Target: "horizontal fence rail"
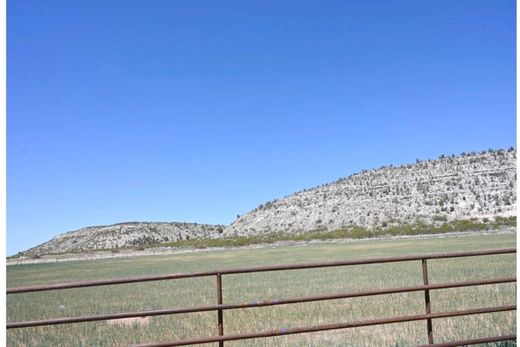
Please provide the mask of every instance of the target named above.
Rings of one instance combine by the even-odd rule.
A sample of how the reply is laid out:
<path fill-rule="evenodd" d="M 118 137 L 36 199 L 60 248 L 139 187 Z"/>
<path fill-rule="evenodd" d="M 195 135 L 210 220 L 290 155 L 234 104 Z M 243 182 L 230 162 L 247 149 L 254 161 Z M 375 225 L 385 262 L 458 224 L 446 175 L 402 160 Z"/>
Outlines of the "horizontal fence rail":
<path fill-rule="evenodd" d="M 512 277 L 430 284 L 428 280 L 427 260 L 495 255 L 516 253 L 516 248 L 464 252 L 442 253 L 409 256 L 385 257 L 340 261 L 240 268 L 235 268 L 211 271 L 187 273 L 175 273 L 166 275 L 133 277 L 92 281 L 74 282 L 46 285 L 8 288 L 6 294 L 14 294 L 123 284 L 202 277 L 215 276 L 216 284 L 217 304 L 212 306 L 182 307 L 134 312 L 88 316 L 67 317 L 19 322 L 8 322 L 6 328 L 8 329 L 109 320 L 135 317 L 169 315 L 213 311 L 217 312 L 218 336 L 181 340 L 169 342 L 140 345 L 144 347 L 161 346 L 179 346 L 219 342 L 219 346 L 223 346 L 225 341 L 231 341 L 342 329 L 378 325 L 425 320 L 427 325 L 428 346 L 457 346 L 511 340 L 516 340 L 516 335 L 507 335 L 468 340 L 461 340 L 447 343 L 435 344 L 433 338 L 432 320 L 436 319 L 517 310 L 515 305 L 502 306 L 456 311 L 431 313 L 430 291 L 434 290 L 509 283 L 516 283 L 516 277 Z M 222 304 L 222 275 L 307 269 L 400 262 L 421 261 L 423 278 L 423 285 L 339 293 L 324 295 L 297 297 L 273 300 L 256 301 L 250 303 Z M 425 314 L 395 317 L 381 319 L 274 330 L 252 333 L 224 335 L 223 311 L 230 310 L 301 303 L 411 292 L 425 291 Z"/>
<path fill-rule="evenodd" d="M 516 248 L 501 249 L 480 251 L 426 254 L 428 255 L 410 256 L 386 257 L 355 260 L 312 263 L 292 264 L 243 268 L 236 268 L 212 271 L 185 273 L 175 273 L 167 275 L 153 276 L 130 277 L 118 279 L 111 279 L 96 281 L 73 282 L 49 285 L 8 288 L 7 294 L 66 289 L 75 288 L 112 285 L 121 284 L 189 278 L 215 276 L 219 274 L 224 275 L 291 270 L 358 265 L 398 262 L 415 261 L 425 259 L 436 259 L 466 257 L 503 254 L 516 253 Z"/>
<path fill-rule="evenodd" d="M 298 297 L 287 299 L 256 301 L 251 303 L 229 304 L 224 304 L 209 306 L 178 308 L 153 310 L 112 314 L 63 318 L 13 323 L 7 323 L 7 329 L 16 328 L 73 323 L 117 319 L 151 316 L 169 315 L 213 311 L 239 309 L 270 306 L 300 303 L 359 297 L 401 293 L 427 290 L 454 288 L 482 285 L 508 283 L 516 282 L 516 276 L 509 278 L 498 278 L 490 280 L 484 280 L 460 282 L 436 284 L 430 285 L 403 287 L 368 291 L 348 292 L 317 296 Z"/>
<path fill-rule="evenodd" d="M 428 319 L 433 319 L 453 317 L 469 315 L 507 311 L 516 310 L 516 305 L 504 306 L 460 311 L 442 312 L 432 314 L 405 316 L 382 319 L 374 320 L 367 320 L 347 323 L 331 324 L 306 327 L 285 329 L 274 330 L 258 333 L 242 334 L 194 339 L 181 340 L 174 342 L 159 343 L 138 345 L 134 347 L 154 347 L 181 346 L 217 342 L 251 339 L 255 338 L 280 336 L 294 334 L 314 332 L 360 327 L 395 323 L 416 321 Z"/>

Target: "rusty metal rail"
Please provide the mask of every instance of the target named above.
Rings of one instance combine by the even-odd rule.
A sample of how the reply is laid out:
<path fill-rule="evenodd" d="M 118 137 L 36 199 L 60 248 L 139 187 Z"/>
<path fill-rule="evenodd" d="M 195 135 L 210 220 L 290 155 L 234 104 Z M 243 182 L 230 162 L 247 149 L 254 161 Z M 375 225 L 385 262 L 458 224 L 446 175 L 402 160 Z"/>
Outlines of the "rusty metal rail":
<path fill-rule="evenodd" d="M 212 306 L 206 306 L 179 308 L 164 309 L 101 315 L 62 318 L 43 320 L 12 323 L 7 323 L 7 329 L 15 328 L 30 327 L 94 321 L 151 316 L 169 315 L 213 311 L 219 311 L 280 305 L 349 298 L 411 292 L 427 290 L 454 288 L 483 285 L 509 283 L 516 282 L 516 276 L 509 278 L 498 278 L 490 280 L 482 280 L 448 283 L 444 283 L 432 285 L 402 287 L 378 290 L 366 291 L 348 292 L 317 296 L 312 296 L 298 297 L 287 299 L 258 301 L 251 303 L 229 304 L 219 304 Z"/>
<path fill-rule="evenodd" d="M 515 310 L 517 306 L 504 306 L 481 309 L 476 309 L 460 311 L 442 312 L 430 314 L 395 317 L 382 319 L 358 321 L 347 323 L 331 324 L 296 328 L 272 330 L 258 333 L 253 333 L 211 337 L 195 339 L 189 339 L 172 342 L 137 345 L 134 347 L 154 347 L 181 346 L 217 342 L 243 340 L 264 337 L 270 337 L 304 333 L 333 330 L 360 327 L 387 324 L 407 322 L 431 319 L 437 319 L 487 313 L 499 312 Z M 455 344 L 455 346 L 460 346 L 460 344 Z"/>
<path fill-rule="evenodd" d="M 6 294 L 16 294 L 34 292 L 121 284 L 189 278 L 215 276 L 216 282 L 217 306 L 185 307 L 90 316 L 69 317 L 41 320 L 7 323 L 7 329 L 87 322 L 136 317 L 181 314 L 198 312 L 217 311 L 217 324 L 218 336 L 144 345 L 148 347 L 157 346 L 178 346 L 218 342 L 221 347 L 225 341 L 230 341 L 286 335 L 376 325 L 425 320 L 428 342 L 428 346 L 456 346 L 508 340 L 516 340 L 516 335 L 508 335 L 438 344 L 434 344 L 432 320 L 443 318 L 517 310 L 515 305 L 492 307 L 468 310 L 431 313 L 430 290 L 510 283 L 516 283 L 516 277 L 500 278 L 433 284 L 429 284 L 427 260 L 517 253 L 515 248 L 493 250 L 447 253 L 440 253 L 412 256 L 388 257 L 341 261 L 241 268 L 189 273 L 179 273 L 157 276 L 146 276 L 83 282 L 75 282 L 36 286 L 8 288 Z M 424 285 L 363 291 L 337 293 L 325 295 L 298 297 L 276 300 L 257 301 L 252 303 L 223 304 L 222 275 L 318 268 L 414 261 L 421 260 Z M 354 322 L 303 327 L 234 335 L 224 335 L 223 311 L 229 310 L 330 300 L 410 292 L 424 291 L 425 301 L 425 314 Z"/>

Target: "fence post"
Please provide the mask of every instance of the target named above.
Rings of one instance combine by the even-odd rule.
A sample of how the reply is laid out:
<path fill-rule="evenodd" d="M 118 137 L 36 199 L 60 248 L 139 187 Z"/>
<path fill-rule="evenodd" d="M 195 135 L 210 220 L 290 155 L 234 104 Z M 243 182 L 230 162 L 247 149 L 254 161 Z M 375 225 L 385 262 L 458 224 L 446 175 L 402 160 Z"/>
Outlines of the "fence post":
<path fill-rule="evenodd" d="M 423 281 L 424 285 L 428 285 L 429 283 L 428 274 L 427 263 L 427 259 L 425 258 L 423 259 L 422 260 L 422 265 Z M 429 318 L 427 320 L 427 324 L 428 342 L 429 344 L 433 344 L 432 320 L 433 319 Z M 431 314 L 431 308 L 429 290 L 425 288 L 425 302 L 426 314 Z"/>
<path fill-rule="evenodd" d="M 221 273 L 217 273 L 216 275 L 217 293 L 217 304 L 220 305 L 223 303 L 222 294 L 222 277 Z M 217 312 L 218 324 L 218 330 L 219 336 L 223 336 L 224 332 L 223 325 L 223 310 L 218 308 Z M 224 345 L 224 341 L 219 341 L 219 347 L 223 347 Z"/>

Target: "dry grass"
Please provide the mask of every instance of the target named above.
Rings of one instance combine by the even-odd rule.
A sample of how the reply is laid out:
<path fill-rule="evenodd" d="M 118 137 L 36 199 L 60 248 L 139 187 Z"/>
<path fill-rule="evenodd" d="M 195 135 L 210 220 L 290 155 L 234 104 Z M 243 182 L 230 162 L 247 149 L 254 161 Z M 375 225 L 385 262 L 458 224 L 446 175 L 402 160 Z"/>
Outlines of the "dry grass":
<path fill-rule="evenodd" d="M 146 316 L 148 317 L 138 317 L 128 318 L 116 319 L 108 320 L 105 322 L 109 325 L 130 326 L 147 326 L 152 318 L 153 317 Z"/>

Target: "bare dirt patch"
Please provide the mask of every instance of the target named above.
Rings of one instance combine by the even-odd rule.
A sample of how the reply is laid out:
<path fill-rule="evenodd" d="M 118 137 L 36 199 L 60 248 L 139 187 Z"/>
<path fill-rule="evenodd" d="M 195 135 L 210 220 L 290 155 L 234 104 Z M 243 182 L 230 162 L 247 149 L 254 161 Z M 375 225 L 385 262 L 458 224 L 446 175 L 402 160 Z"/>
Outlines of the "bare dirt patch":
<path fill-rule="evenodd" d="M 109 325 L 128 326 L 132 326 L 136 325 L 141 326 L 146 326 L 150 323 L 151 317 L 147 316 L 148 317 L 137 317 L 127 318 L 108 320 L 105 322 Z"/>

